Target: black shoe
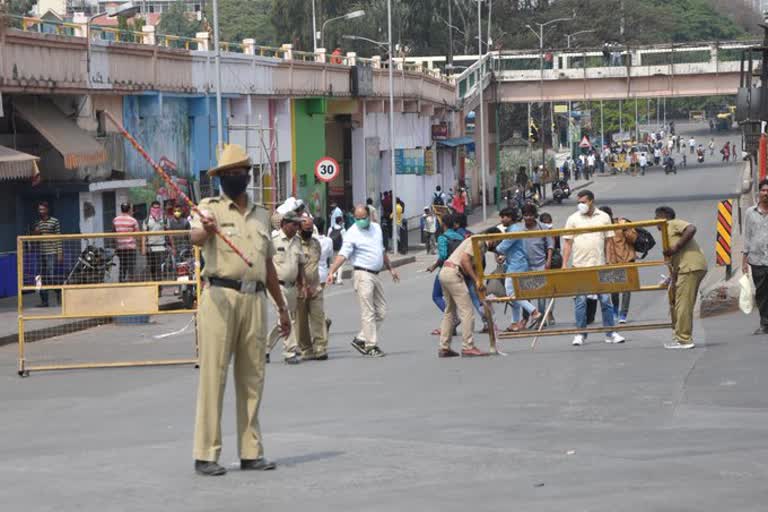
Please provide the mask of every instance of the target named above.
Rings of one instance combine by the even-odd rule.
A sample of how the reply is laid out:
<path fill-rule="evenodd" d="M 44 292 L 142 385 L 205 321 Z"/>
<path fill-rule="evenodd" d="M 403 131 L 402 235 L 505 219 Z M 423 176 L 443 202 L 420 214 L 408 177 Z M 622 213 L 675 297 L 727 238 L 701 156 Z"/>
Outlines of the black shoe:
<path fill-rule="evenodd" d="M 41 303 L 39 304 L 38 304 L 34 307 L 41 308 L 46 308 L 50 307 L 48 303 Z"/>
<path fill-rule="evenodd" d="M 351 343 L 351 346 L 356 350 L 363 355 L 366 355 L 366 350 L 364 341 L 357 338 L 354 338 Z"/>
<path fill-rule="evenodd" d="M 270 355 L 271 354 L 267 353 L 265 359 L 266 363 L 269 364 L 270 362 Z"/>
<path fill-rule="evenodd" d="M 257 459 L 241 459 L 240 466 L 241 470 L 250 470 L 265 471 L 272 470 L 276 469 L 276 463 L 272 462 L 262 457 Z"/>
<path fill-rule="evenodd" d="M 328 318 L 327 318 L 325 322 L 326 324 L 326 329 L 329 330 L 330 330 L 332 324 L 332 320 Z"/>
<path fill-rule="evenodd" d="M 294 354 L 290 356 L 283 359 L 285 364 L 294 365 L 299 364 L 301 360 L 300 356 L 298 354 Z"/>
<path fill-rule="evenodd" d="M 216 462 L 212 461 L 195 460 L 194 467 L 197 474 L 204 476 L 221 476 L 226 474 L 227 470 Z"/>
<path fill-rule="evenodd" d="M 320 355 L 317 355 L 312 358 L 313 360 L 320 361 L 324 361 L 328 360 L 328 354 L 324 354 Z"/>
<path fill-rule="evenodd" d="M 374 346 L 369 349 L 367 349 L 365 354 L 367 357 L 378 358 L 383 357 L 386 355 L 385 354 L 378 346 Z"/>
<path fill-rule="evenodd" d="M 763 327 L 759 327 L 755 332 L 754 330 L 753 335 L 759 335 L 768 334 L 768 329 Z"/>

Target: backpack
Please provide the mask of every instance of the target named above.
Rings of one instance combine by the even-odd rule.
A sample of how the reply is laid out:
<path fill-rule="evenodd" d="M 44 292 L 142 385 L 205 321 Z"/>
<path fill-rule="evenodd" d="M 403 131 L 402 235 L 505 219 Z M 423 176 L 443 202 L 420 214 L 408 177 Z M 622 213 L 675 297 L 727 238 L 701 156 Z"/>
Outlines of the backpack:
<path fill-rule="evenodd" d="M 634 243 L 634 249 L 637 253 L 641 253 L 641 259 L 645 258 L 650 250 L 657 244 L 652 234 L 648 230 L 639 227 L 634 229 L 637 233 L 637 237 Z"/>
<path fill-rule="evenodd" d="M 433 195 L 433 199 L 432 203 L 433 205 L 437 205 L 444 206 L 444 201 L 440 193 L 435 192 Z"/>
<path fill-rule="evenodd" d="M 448 256 L 449 258 L 462 243 L 463 243 L 464 239 L 460 239 L 448 238 Z"/>
<path fill-rule="evenodd" d="M 330 237 L 332 241 L 333 245 L 333 250 L 338 252 L 341 248 L 343 243 L 343 237 L 341 229 L 332 229 L 331 232 Z"/>

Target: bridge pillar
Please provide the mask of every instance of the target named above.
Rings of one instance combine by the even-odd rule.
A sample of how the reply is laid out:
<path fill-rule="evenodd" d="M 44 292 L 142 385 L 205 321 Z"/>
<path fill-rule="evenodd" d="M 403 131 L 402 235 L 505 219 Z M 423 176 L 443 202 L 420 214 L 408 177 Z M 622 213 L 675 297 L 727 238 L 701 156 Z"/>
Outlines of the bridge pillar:
<path fill-rule="evenodd" d="M 375 69 L 380 69 L 381 67 L 381 56 L 376 55 L 371 58 L 372 66 Z"/>
<path fill-rule="evenodd" d="M 155 30 L 155 26 L 146 25 L 142 27 L 142 43 L 148 45 L 156 45 Z"/>
<path fill-rule="evenodd" d="M 634 67 L 636 66 L 640 66 L 642 63 L 642 56 L 640 51 L 638 50 L 633 50 L 635 51 L 631 51 L 629 56 L 630 60 L 630 66 Z"/>
<path fill-rule="evenodd" d="M 293 45 L 291 44 L 283 44 L 280 49 L 284 51 L 283 55 L 283 59 L 286 60 L 293 60 L 293 52 L 292 54 Z"/>
<path fill-rule="evenodd" d="M 197 40 L 198 46 L 198 51 L 209 51 L 209 32 L 197 32 L 195 35 L 195 39 Z"/>
<path fill-rule="evenodd" d="M 347 52 L 346 55 L 347 61 L 347 65 L 350 66 L 355 66 L 356 64 L 356 52 Z"/>
<path fill-rule="evenodd" d="M 255 55 L 255 39 L 251 38 L 247 38 L 242 40 L 243 52 L 247 55 Z"/>
<path fill-rule="evenodd" d="M 315 54 L 315 61 L 321 63 L 326 63 L 326 49 L 324 48 L 317 48 Z"/>

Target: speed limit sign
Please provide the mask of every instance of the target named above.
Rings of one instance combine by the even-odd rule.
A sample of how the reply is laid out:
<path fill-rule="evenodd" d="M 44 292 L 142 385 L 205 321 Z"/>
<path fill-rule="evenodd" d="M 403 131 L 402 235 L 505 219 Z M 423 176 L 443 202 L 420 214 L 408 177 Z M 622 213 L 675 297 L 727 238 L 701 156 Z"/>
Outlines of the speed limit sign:
<path fill-rule="evenodd" d="M 338 162 L 334 159 L 330 157 L 324 157 L 316 161 L 315 166 L 315 175 L 318 180 L 325 182 L 332 182 L 338 175 L 340 170 Z"/>

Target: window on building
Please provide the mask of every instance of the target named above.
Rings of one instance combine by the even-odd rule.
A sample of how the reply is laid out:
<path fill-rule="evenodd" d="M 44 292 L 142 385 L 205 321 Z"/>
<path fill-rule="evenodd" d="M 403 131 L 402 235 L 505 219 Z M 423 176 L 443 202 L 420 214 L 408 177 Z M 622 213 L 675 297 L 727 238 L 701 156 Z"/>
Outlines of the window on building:
<path fill-rule="evenodd" d="M 149 5 L 148 8 L 148 12 L 150 13 L 154 13 L 155 11 L 155 6 L 153 5 Z"/>
<path fill-rule="evenodd" d="M 201 10 L 201 5 L 199 4 L 194 4 L 194 12 L 200 12 Z"/>

